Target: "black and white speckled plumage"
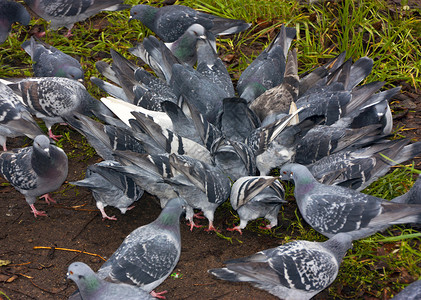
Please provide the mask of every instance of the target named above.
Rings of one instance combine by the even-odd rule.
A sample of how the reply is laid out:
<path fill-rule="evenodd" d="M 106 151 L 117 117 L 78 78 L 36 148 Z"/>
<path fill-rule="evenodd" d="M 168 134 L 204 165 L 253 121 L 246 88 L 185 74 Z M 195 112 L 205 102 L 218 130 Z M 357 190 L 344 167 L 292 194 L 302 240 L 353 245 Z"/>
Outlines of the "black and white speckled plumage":
<path fill-rule="evenodd" d="M 404 223 L 419 222 L 421 215 L 421 205 L 413 205 L 393 203 L 380 198 L 364 194 L 354 190 L 344 187 L 327 185 L 319 183 L 305 166 L 297 164 L 287 164 L 280 169 L 281 178 L 285 180 L 293 180 L 295 185 L 295 189 L 294 193 L 298 207 L 305 221 L 317 231 L 326 236 L 331 237 L 336 234 L 341 232 L 345 232 L 351 235 L 353 239 L 358 239 L 366 237 L 386 228 L 391 225 Z"/>
<path fill-rule="evenodd" d="M 329 286 L 336 278 L 340 264 L 348 249 L 352 247 L 351 237 L 346 234 L 339 234 L 324 242 L 294 241 L 278 247 L 262 251 L 247 257 L 225 261 L 226 267 L 219 269 L 212 269 L 207 271 L 220 279 L 237 282 L 249 282 L 255 286 L 268 292 L 282 299 L 309 299 Z"/>
<path fill-rule="evenodd" d="M 110 217 L 105 213 L 104 207 L 111 206 L 118 208 L 122 214 L 125 214 L 130 205 L 141 198 L 144 192 L 141 188 L 139 188 L 131 178 L 108 167 L 121 165 L 117 162 L 108 160 L 92 165 L 88 166 L 85 177 L 85 179 L 69 183 L 73 185 L 89 188 L 92 192 L 93 196 L 96 201 L 96 205 L 101 212 L 103 218 L 114 220 L 118 220 L 114 216 Z"/>
<path fill-rule="evenodd" d="M 269 176 L 246 176 L 238 179 L 233 185 L 231 191 L 230 200 L 232 207 L 238 212 L 240 219 L 240 224 L 229 230 L 236 230 L 240 232 L 244 229 L 249 221 L 262 217 L 263 217 L 269 220 L 271 224 L 266 228 L 271 228 L 277 225 L 278 221 L 277 217 L 282 204 L 285 203 L 285 192 L 283 187 L 278 178 Z"/>
<path fill-rule="evenodd" d="M 183 198 L 176 198 L 170 200 L 164 208 L 158 218 L 153 222 L 138 228 L 128 235 L 117 250 L 114 253 L 100 268 L 97 273 L 99 278 L 109 280 L 113 282 L 119 282 L 136 285 L 149 292 L 151 291 L 165 280 L 175 267 L 180 257 L 181 247 L 180 231 L 179 227 L 181 214 L 184 210 L 185 202 Z"/>
<path fill-rule="evenodd" d="M 25 135 L 33 139 L 38 135 L 42 135 L 43 133 L 36 122 L 29 113 L 27 107 L 22 103 L 21 98 L 14 93 L 8 86 L 0 82 L 0 113 L 1 111 L 0 120 L 0 145 L 3 146 L 3 150 L 6 151 L 6 137 L 16 137 Z"/>
<path fill-rule="evenodd" d="M 115 11 L 130 8 L 130 6 L 122 4 L 123 0 L 25 0 L 25 2 L 35 14 L 48 21 L 51 21 L 51 28 L 55 30 L 61 27 L 66 27 L 70 30 L 76 22 L 82 21 L 102 11 Z"/>
<path fill-rule="evenodd" d="M 97 274 L 87 265 L 81 262 L 74 262 L 68 267 L 67 278 L 72 280 L 77 284 L 80 294 L 81 295 L 73 295 L 68 299 L 76 299 L 73 297 L 78 297 L 77 299 L 91 300 L 113 300 L 117 299 L 134 300 L 144 299 L 145 300 L 156 299 L 143 289 L 128 284 L 116 283 L 112 283 L 99 278 Z"/>
<path fill-rule="evenodd" d="M 50 192 L 54 191 L 59 188 L 66 178 L 68 170 L 68 161 L 67 156 L 62 149 L 50 144 L 49 139 L 43 135 L 35 137 L 33 146 L 14 150 L 9 152 L 2 152 L 0 155 L 0 171 L 3 177 L 13 185 L 18 191 L 24 195 L 27 202 L 31 207 L 35 216 L 45 214 L 36 210 L 33 205 L 37 197 Z"/>
<path fill-rule="evenodd" d="M 181 5 L 171 5 L 158 8 L 148 5 L 137 5 L 131 8 L 131 17 L 135 19 L 139 20 L 165 42 L 173 42 L 179 38 L 192 24 L 200 24 L 207 30 L 216 35 L 234 34 L 248 29 L 252 25 L 240 20 L 228 19 L 197 11 L 189 7 Z"/>
<path fill-rule="evenodd" d="M 34 77 L 64 77 L 77 80 L 83 80 L 84 72 L 79 62 L 74 58 L 53 47 L 31 37 L 31 39 L 24 42 L 21 46 L 31 57 L 33 62 Z"/>
<path fill-rule="evenodd" d="M 0 0 L 0 45 L 7 39 L 8 35 L 11 30 L 11 27 L 14 22 L 18 22 L 25 26 L 29 24 L 30 20 L 30 16 L 29 14 L 23 5 L 14 1 L 6 0 Z"/>

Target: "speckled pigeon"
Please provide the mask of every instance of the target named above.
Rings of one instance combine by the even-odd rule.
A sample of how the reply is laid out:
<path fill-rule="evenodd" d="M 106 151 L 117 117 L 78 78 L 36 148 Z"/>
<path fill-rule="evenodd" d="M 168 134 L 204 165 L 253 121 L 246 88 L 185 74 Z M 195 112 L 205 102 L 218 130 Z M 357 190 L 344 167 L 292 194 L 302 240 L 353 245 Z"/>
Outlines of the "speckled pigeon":
<path fill-rule="evenodd" d="M 142 289 L 129 284 L 119 283 L 112 283 L 99 278 L 97 274 L 87 265 L 81 262 L 73 262 L 68 268 L 67 279 L 71 279 L 77 284 L 81 298 L 85 300 L 109 300 L 122 299 L 133 300 L 146 299 L 144 300 L 155 299 L 149 293 Z"/>
<path fill-rule="evenodd" d="M 50 144 L 50 140 L 44 135 L 40 135 L 34 138 L 33 146 L 0 153 L 0 171 L 3 177 L 13 185 L 18 191 L 24 195 L 27 202 L 30 206 L 35 217 L 40 216 L 46 216 L 45 212 L 36 210 L 34 204 L 37 197 L 42 195 L 47 203 L 55 202 L 47 193 L 57 190 L 66 179 L 68 171 L 68 160 L 67 156 L 63 150 L 55 146 Z"/>
<path fill-rule="evenodd" d="M 42 135 L 43 133 L 36 122 L 29 113 L 27 107 L 22 102 L 20 98 L 6 85 L 0 82 L 0 110 L 2 114 L 0 118 L 0 144 L 3 148 L 4 151 L 7 151 L 6 142 L 6 137 L 16 137 L 25 135 L 33 139 L 38 135 Z"/>
<path fill-rule="evenodd" d="M 84 72 L 79 62 L 74 58 L 53 47 L 42 42 L 37 41 L 32 36 L 31 39 L 24 42 L 21 46 L 31 57 L 33 62 L 34 77 L 64 77 L 77 80 L 83 80 Z"/>
<path fill-rule="evenodd" d="M 174 198 L 169 201 L 155 221 L 136 229 L 127 236 L 120 246 L 106 262 L 101 267 L 97 273 L 99 278 L 119 283 L 125 283 L 137 286 L 148 292 L 150 292 L 164 281 L 170 274 L 176 265 L 179 259 L 181 250 L 180 225 L 180 216 L 184 210 L 186 204 L 184 199 L 180 198 Z M 152 293 L 153 297 L 157 294 Z"/>
<path fill-rule="evenodd" d="M 278 224 L 278 214 L 282 204 L 285 203 L 285 192 L 283 187 L 278 178 L 269 176 L 245 176 L 247 177 L 242 177 L 235 182 L 231 190 L 230 200 L 232 207 L 238 212 L 240 219 L 240 224 L 232 228 L 228 228 L 229 231 L 239 231 L 242 235 L 242 229 L 244 229 L 249 221 L 262 217 L 268 219 L 271 223 L 263 229 L 270 229 Z"/>
<path fill-rule="evenodd" d="M 137 186 L 132 179 L 118 172 L 106 167 L 110 166 L 121 165 L 117 162 L 108 160 L 92 165 L 88 166 L 85 177 L 85 179 L 69 183 L 73 185 L 89 188 L 92 192 L 93 196 L 96 201 L 96 207 L 100 210 L 103 219 L 116 220 L 118 219 L 114 216 L 108 216 L 105 211 L 105 206 L 112 206 L 117 208 L 124 214 L 134 206 L 129 206 L 142 197 L 144 191 Z"/>
<path fill-rule="evenodd" d="M 249 282 L 256 287 L 264 290 L 282 299 L 290 300 L 303 299 L 309 299 L 329 286 L 337 277 L 339 268 L 343 258 L 348 250 L 352 247 L 352 237 L 346 234 L 342 233 L 334 236 L 326 242 L 312 242 L 300 240 L 291 242 L 277 247 L 261 251 L 247 257 L 229 260 L 224 263 L 228 266 L 224 268 L 208 270 L 208 272 L 220 279 L 236 282 Z"/>
<path fill-rule="evenodd" d="M 386 228 L 391 225 L 396 224 L 420 222 L 421 212 L 421 205 L 413 204 L 402 204 L 390 202 L 383 199 L 361 193 L 357 191 L 344 187 L 327 185 L 319 183 L 305 166 L 297 164 L 287 164 L 280 169 L 281 179 L 286 180 L 293 180 L 295 185 L 294 195 L 299 209 L 305 221 L 314 229 L 325 236 L 330 237 L 341 232 L 345 232 L 351 235 L 354 240 L 366 237 Z"/>
<path fill-rule="evenodd" d="M 40 17 L 47 21 L 51 21 L 51 29 L 56 30 L 61 27 L 69 28 L 66 36 L 71 36 L 71 30 L 74 24 L 84 20 L 102 11 L 116 11 L 130 8 L 132 6 L 128 5 L 122 4 L 123 0 L 58 0 L 54 1 L 46 0 L 25 0 L 25 2 L 32 11 Z"/>
<path fill-rule="evenodd" d="M 65 121 L 66 118 L 72 118 L 74 113 L 80 113 L 90 115 L 94 114 L 100 117 L 103 115 L 113 115 L 102 103 L 91 96 L 80 82 L 72 79 L 60 77 L 41 77 L 39 78 L 29 78 L 21 80 L 15 83 L 9 83 L 8 86 L 12 88 L 15 92 L 21 96 L 25 105 L 29 108 L 30 112 L 43 119 L 49 131 L 49 136 L 54 139 L 58 138 L 52 133 L 51 128 L 53 124 Z"/>
<path fill-rule="evenodd" d="M 216 35 L 234 34 L 248 29 L 252 25 L 240 20 L 228 19 L 197 11 L 189 7 L 181 5 L 171 5 L 158 8 L 156 7 L 141 4 L 133 7 L 130 12 L 133 19 L 139 20 L 165 42 L 173 42 L 179 38 L 192 24 L 200 24 L 207 30 Z"/>
<path fill-rule="evenodd" d="M 8 35 L 11 30 L 11 27 L 14 22 L 18 22 L 25 26 L 29 25 L 30 20 L 30 16 L 29 14 L 23 5 L 14 1 L 6 0 L 0 0 L 0 45 L 7 39 Z"/>

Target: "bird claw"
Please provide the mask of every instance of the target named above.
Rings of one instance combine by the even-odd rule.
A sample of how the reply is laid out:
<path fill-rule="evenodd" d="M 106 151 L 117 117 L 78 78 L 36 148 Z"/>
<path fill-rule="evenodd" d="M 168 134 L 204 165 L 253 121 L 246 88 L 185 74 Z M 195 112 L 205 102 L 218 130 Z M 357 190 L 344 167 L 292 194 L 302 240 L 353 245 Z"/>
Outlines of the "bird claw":
<path fill-rule="evenodd" d="M 232 228 L 227 228 L 228 231 L 238 231 L 242 236 L 242 231 L 240 227 L 238 226 L 236 226 Z"/>
<path fill-rule="evenodd" d="M 32 214 L 33 212 L 35 219 L 38 216 L 47 216 L 46 212 L 45 211 L 41 211 L 37 210 L 33 204 L 31 205 L 30 206 L 32 210 Z"/>
<path fill-rule="evenodd" d="M 151 296 L 157 298 L 162 299 L 166 299 L 166 297 L 162 295 L 167 293 L 167 291 L 166 290 L 161 292 L 158 293 L 154 291 L 152 291 L 150 292 Z"/>
<path fill-rule="evenodd" d="M 194 227 L 199 228 L 203 226 L 197 225 L 195 224 L 193 220 L 189 220 L 188 223 L 188 224 L 190 227 L 190 231 L 193 231 L 193 228 L 196 228 Z"/>
<path fill-rule="evenodd" d="M 272 228 L 273 227 L 269 224 L 265 226 L 259 226 L 259 229 L 264 230 L 271 230 Z"/>
<path fill-rule="evenodd" d="M 102 221 L 107 220 L 105 219 L 117 221 L 117 218 L 114 216 L 108 217 L 110 216 L 106 215 L 104 217 L 103 215 Z"/>
<path fill-rule="evenodd" d="M 212 222 L 210 222 L 209 225 L 210 226 L 206 229 L 204 230 L 208 232 L 210 231 L 214 231 L 219 233 L 221 231 L 219 230 L 214 227 Z"/>
<path fill-rule="evenodd" d="M 49 205 L 52 203 L 57 204 L 57 203 L 48 193 L 46 194 L 45 194 L 39 197 L 40 199 L 43 198 L 44 198 L 45 202 Z"/>
<path fill-rule="evenodd" d="M 61 135 L 55 135 L 53 134 L 51 128 L 48 132 L 49 137 L 54 140 L 57 141 L 63 136 Z"/>
<path fill-rule="evenodd" d="M 205 219 L 204 215 L 203 217 L 203 212 L 201 211 L 199 212 L 194 214 L 193 217 L 197 218 L 198 219 Z"/>

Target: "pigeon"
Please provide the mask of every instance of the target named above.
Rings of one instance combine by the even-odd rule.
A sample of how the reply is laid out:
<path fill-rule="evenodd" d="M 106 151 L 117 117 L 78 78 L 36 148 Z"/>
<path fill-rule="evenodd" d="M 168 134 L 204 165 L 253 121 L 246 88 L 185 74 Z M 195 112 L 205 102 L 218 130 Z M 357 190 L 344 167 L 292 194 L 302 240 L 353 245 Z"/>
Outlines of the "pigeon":
<path fill-rule="evenodd" d="M 240 219 L 240 225 L 229 228 L 226 230 L 233 231 L 238 231 L 242 235 L 242 229 L 244 229 L 249 221 L 262 217 L 267 219 L 271 222 L 263 229 L 270 229 L 278 224 L 278 214 L 281 207 L 282 203 L 286 203 L 285 198 L 285 190 L 277 177 L 265 176 L 245 176 L 247 177 L 242 177 L 235 182 L 231 190 L 230 200 L 232 207 L 238 212 Z"/>
<path fill-rule="evenodd" d="M 0 143 L 2 146 L 4 151 L 7 151 L 6 142 L 6 137 L 16 137 L 25 135 L 33 139 L 37 136 L 43 134 L 42 130 L 39 127 L 28 111 L 27 107 L 22 103 L 20 98 L 6 85 L 0 82 L 0 110 L 2 114 L 0 118 Z"/>
<path fill-rule="evenodd" d="M 84 72 L 79 62 L 75 59 L 52 46 L 46 44 L 38 40 L 37 42 L 32 36 L 31 39 L 24 42 L 21 46 L 31 57 L 34 63 L 33 68 L 35 77 L 64 77 L 76 80 L 83 80 Z"/>
<path fill-rule="evenodd" d="M 184 199 L 180 198 L 175 198 L 168 201 L 166 205 L 156 220 L 151 223 L 140 227 L 136 229 L 127 236 L 120 246 L 112 255 L 101 267 L 97 272 L 99 278 L 117 283 L 124 283 L 137 286 L 148 292 L 150 292 L 158 286 L 169 276 L 176 265 L 179 259 L 181 251 L 180 224 L 180 216 L 184 210 L 186 204 Z M 158 293 L 152 293 L 152 296 L 157 296 Z"/>
<path fill-rule="evenodd" d="M 270 44 L 242 73 L 238 82 L 237 87 L 238 94 L 248 102 L 252 101 L 267 90 L 279 85 L 283 82 L 285 70 L 287 53 L 293 38 L 295 38 L 296 31 L 295 28 L 288 28 L 283 25 L 280 31 Z"/>
<path fill-rule="evenodd" d="M 122 5 L 123 0 L 57 0 L 52 3 L 50 0 L 25 0 L 25 2 L 34 13 L 47 21 L 51 21 L 51 29 L 56 30 L 61 27 L 65 27 L 68 28 L 67 37 L 71 36 L 71 30 L 74 24 L 78 22 L 83 21 L 92 16 L 102 11 L 115 11 L 127 9 L 132 6 L 123 4 Z"/>
<path fill-rule="evenodd" d="M 5 179 L 21 193 L 25 196 L 25 199 L 30 206 L 35 217 L 40 216 L 46 216 L 45 211 L 38 211 L 34 205 L 37 197 L 42 195 L 47 203 L 55 202 L 47 193 L 57 190 L 66 179 L 68 172 L 68 160 L 67 156 L 63 150 L 55 146 L 50 144 L 50 140 L 44 135 L 40 135 L 34 138 L 33 146 L 13 150 L 9 152 L 4 152 L 0 153 L 0 172 Z"/>
<path fill-rule="evenodd" d="M 241 20 L 228 19 L 197 11 L 189 7 L 181 5 L 171 5 L 158 8 L 156 7 L 141 4 L 132 7 L 130 13 L 132 18 L 141 21 L 145 26 L 151 30 L 162 40 L 169 43 L 176 41 L 192 24 L 199 24 L 215 35 L 225 35 L 238 33 L 247 29 L 252 25 Z"/>
<path fill-rule="evenodd" d="M 139 288 L 132 285 L 120 283 L 112 283 L 99 278 L 97 274 L 87 265 L 81 262 L 74 262 L 68 267 L 67 278 L 73 280 L 77 285 L 80 293 L 81 299 L 88 300 L 95 300 L 99 299 L 104 300 L 127 299 L 127 300 L 150 299 L 155 299 L 149 293 Z"/>
<path fill-rule="evenodd" d="M 421 155 L 421 142 L 410 144 L 408 139 L 392 140 L 392 141 L 382 139 L 365 147 L 354 149 L 351 147 L 325 157 L 307 166 L 310 171 L 317 180 L 322 183 L 331 185 L 335 184 L 361 191 L 382 176 L 384 176 L 393 165 L 399 164 Z"/>
<path fill-rule="evenodd" d="M 410 284 L 400 292 L 393 297 L 392 299 L 397 300 L 418 300 L 420 299 L 421 291 L 421 280 L 417 280 Z"/>
<path fill-rule="evenodd" d="M 48 129 L 50 138 L 57 140 L 57 136 L 52 133 L 51 128 L 53 124 L 65 121 L 66 118 L 72 118 L 75 112 L 90 115 L 93 113 L 99 117 L 103 114 L 108 115 L 113 115 L 102 103 L 91 96 L 80 82 L 72 79 L 60 77 L 42 77 L 38 78 L 31 78 L 23 79 L 15 83 L 9 83 L 8 85 L 16 93 L 20 95 L 24 104 L 28 107 L 31 113 L 43 119 Z"/>
<path fill-rule="evenodd" d="M 137 186 L 132 179 L 122 174 L 107 167 L 108 166 L 121 165 L 115 161 L 103 161 L 94 165 L 88 166 L 85 177 L 85 179 L 73 182 L 70 182 L 70 184 L 91 189 L 93 196 L 96 201 L 96 205 L 100 211 L 103 219 L 116 220 L 118 219 L 114 216 L 108 216 L 104 209 L 107 205 L 117 207 L 123 215 L 128 210 L 133 208 L 132 203 L 140 199 L 145 192 Z"/>
<path fill-rule="evenodd" d="M 165 44 L 171 51 L 176 58 L 181 62 L 193 67 L 197 61 L 197 51 L 196 49 L 198 41 L 207 39 L 205 29 L 202 25 L 198 24 L 192 24 L 177 40 L 171 43 L 167 43 Z"/>
<path fill-rule="evenodd" d="M 341 233 L 334 236 L 325 242 L 313 242 L 301 240 L 295 241 L 273 248 L 261 251 L 247 257 L 229 260 L 225 262 L 226 268 L 212 269 L 207 271 L 219 279 L 236 282 L 249 282 L 256 287 L 264 290 L 282 299 L 290 300 L 301 299 L 309 299 L 329 286 L 334 281 L 337 276 L 340 265 L 348 249 L 352 248 L 352 238 L 347 234 Z"/>
<path fill-rule="evenodd" d="M 10 31 L 11 31 L 11 27 L 13 23 L 18 22 L 25 26 L 29 25 L 30 20 L 30 16 L 28 12 L 23 5 L 14 1 L 6 0 L 0 0 L 0 44 L 6 41 Z"/>
<path fill-rule="evenodd" d="M 416 223 L 420 221 L 421 213 L 421 205 L 413 204 L 402 204 L 390 202 L 380 198 L 364 194 L 354 190 L 344 187 L 327 185 L 319 183 L 305 166 L 298 164 L 287 164 L 282 167 L 280 171 L 282 180 L 293 180 L 295 185 L 294 195 L 299 209 L 305 221 L 314 229 L 325 236 L 330 237 L 338 233 L 343 232 L 348 233 L 354 240 L 364 238 L 384 229 L 394 224 L 411 223 Z"/>

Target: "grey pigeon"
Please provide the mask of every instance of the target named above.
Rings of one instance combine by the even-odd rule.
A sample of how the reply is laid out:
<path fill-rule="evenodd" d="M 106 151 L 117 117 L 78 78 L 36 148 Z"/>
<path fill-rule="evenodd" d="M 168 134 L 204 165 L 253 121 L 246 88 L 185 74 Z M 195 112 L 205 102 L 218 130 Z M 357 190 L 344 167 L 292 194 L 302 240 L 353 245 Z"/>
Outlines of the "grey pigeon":
<path fill-rule="evenodd" d="M 408 192 L 391 200 L 392 202 L 399 203 L 417 204 L 421 204 L 421 175 L 419 175 L 418 178 Z"/>
<path fill-rule="evenodd" d="M 235 182 L 231 190 L 230 200 L 232 207 L 238 212 L 240 219 L 240 224 L 228 229 L 230 231 L 239 231 L 242 235 L 242 229 L 244 229 L 249 221 L 262 217 L 267 218 L 271 223 L 264 228 L 269 229 L 276 226 L 278 222 L 278 214 L 282 204 L 285 203 L 285 191 L 278 178 L 269 176 L 245 176 L 247 177 L 242 177 Z"/>
<path fill-rule="evenodd" d="M 110 166 L 121 165 L 115 161 L 101 161 L 103 162 L 88 166 L 85 177 L 85 179 L 74 182 L 70 182 L 70 184 L 91 189 L 93 196 L 96 201 L 96 207 L 100 210 L 103 219 L 116 220 L 118 219 L 114 216 L 108 216 L 105 211 L 105 206 L 112 206 L 118 208 L 123 215 L 128 210 L 132 208 L 131 204 L 141 198 L 144 192 L 144 191 L 137 186 L 132 179 L 118 172 L 106 167 Z"/>
<path fill-rule="evenodd" d="M 352 240 L 349 235 L 342 233 L 334 236 L 325 242 L 295 241 L 273 248 L 261 251 L 247 257 L 229 260 L 224 263 L 228 266 L 224 268 L 208 270 L 208 272 L 220 279 L 236 282 L 249 282 L 256 287 L 264 290 L 282 299 L 290 300 L 303 299 L 309 299 L 329 286 L 337 277 L 339 268 L 343 258 L 348 250 L 352 247 Z"/>
<path fill-rule="evenodd" d="M 49 131 L 49 136 L 54 139 L 58 138 L 52 133 L 51 128 L 53 124 L 65 121 L 65 118 L 72 118 L 74 113 L 80 113 L 89 115 L 96 114 L 100 117 L 100 114 L 112 115 L 110 111 L 99 101 L 92 97 L 81 83 L 75 80 L 61 77 L 42 77 L 38 78 L 29 78 L 21 80 L 15 83 L 9 83 L 8 86 L 12 88 L 15 92 L 21 96 L 25 105 L 29 108 L 30 112 L 43 119 Z"/>
<path fill-rule="evenodd" d="M 296 30 L 293 28 L 289 28 L 282 26 L 280 31 L 278 34 L 270 44 L 242 73 L 237 85 L 237 90 L 240 97 L 246 99 L 249 103 L 267 90 L 279 85 L 283 82 L 285 70 L 287 53 L 293 38 L 295 38 Z"/>
<path fill-rule="evenodd" d="M 14 1 L 6 0 L 0 0 L 0 45 L 7 39 L 8 35 L 11 30 L 12 23 L 18 22 L 25 26 L 29 25 L 30 19 L 31 19 L 29 14 L 23 5 Z"/>
<path fill-rule="evenodd" d="M 150 299 L 155 299 L 150 294 L 142 289 L 129 284 L 119 283 L 112 283 L 99 278 L 97 274 L 87 265 L 81 262 L 73 262 L 68 268 L 67 279 L 71 279 L 77 284 L 81 298 L 85 300 L 106 300 L 125 299 L 129 300 Z"/>
<path fill-rule="evenodd" d="M 174 198 L 168 202 L 156 220 L 151 223 L 140 227 L 136 229 L 127 236 L 120 246 L 112 255 L 101 267 L 97 273 L 99 278 L 118 283 L 124 283 L 138 286 L 144 290 L 150 292 L 159 285 L 171 274 L 179 259 L 181 250 L 180 226 L 180 216 L 184 210 L 186 204 L 184 199 L 180 198 Z M 153 292 L 151 296 L 157 296 Z"/>
<path fill-rule="evenodd" d="M 294 195 L 299 209 L 305 221 L 314 229 L 325 236 L 330 237 L 341 232 L 345 232 L 351 235 L 354 240 L 366 237 L 384 229 L 394 224 L 411 223 L 415 223 L 420 221 L 421 213 L 421 205 L 413 204 L 402 204 L 390 202 L 380 198 L 364 194 L 354 190 L 344 187 L 327 185 L 319 183 L 305 166 L 297 164 L 287 164 L 280 169 L 281 179 L 286 180 L 293 180 L 295 185 Z"/>
<path fill-rule="evenodd" d="M 24 42 L 21 46 L 31 57 L 33 62 L 34 77 L 64 77 L 77 80 L 83 80 L 84 72 L 79 62 L 75 59 L 52 46 L 46 44 L 42 42 L 36 41 L 33 36 L 31 39 Z"/>
<path fill-rule="evenodd" d="M 69 28 L 66 36 L 71 36 L 71 30 L 74 24 L 84 20 L 102 11 L 116 11 L 130 8 L 132 6 L 122 4 L 123 0 L 57 0 L 53 2 L 49 0 L 25 0 L 25 2 L 34 13 L 47 21 L 51 21 L 51 29 L 56 30 L 61 27 Z"/>
<path fill-rule="evenodd" d="M 0 82 L 0 110 L 2 114 L 0 118 L 0 143 L 2 146 L 4 151 L 7 151 L 6 142 L 6 137 L 16 137 L 25 135 L 33 139 L 38 135 L 42 135 L 43 133 L 36 122 L 29 113 L 27 107 L 22 103 L 20 98 L 6 85 Z"/>
<path fill-rule="evenodd" d="M 2 152 L 0 155 L 0 171 L 3 177 L 8 181 L 21 193 L 25 196 L 25 199 L 30 206 L 35 217 L 40 216 L 46 216 L 45 212 L 36 210 L 34 206 L 37 197 L 42 195 L 47 203 L 51 202 L 55 202 L 47 193 L 57 190 L 66 179 L 68 172 L 68 160 L 67 156 L 63 150 L 55 146 L 50 144 L 50 140 L 45 135 L 41 135 L 34 138 L 33 146 L 14 150 L 9 152 Z"/>
<path fill-rule="evenodd" d="M 251 24 L 249 24 L 241 20 L 228 19 L 197 11 L 189 7 L 181 5 L 171 5 L 158 8 L 156 7 L 141 4 L 133 7 L 130 12 L 133 19 L 139 20 L 165 42 L 173 42 L 179 38 L 192 24 L 200 24 L 207 30 L 211 32 L 215 35 L 222 35 L 238 33 L 249 28 Z"/>
<path fill-rule="evenodd" d="M 410 284 L 400 292 L 393 297 L 392 299 L 397 300 L 420 300 L 421 298 L 421 280 L 417 280 Z"/>

